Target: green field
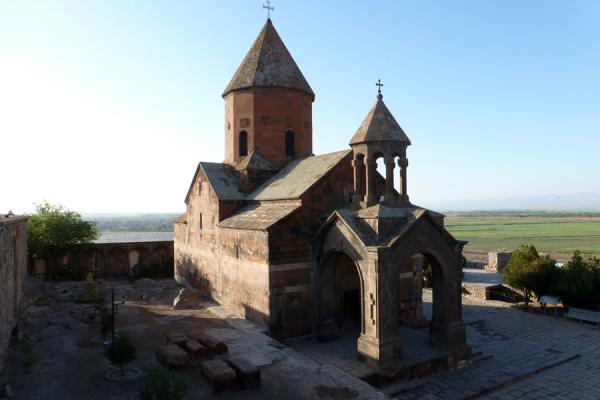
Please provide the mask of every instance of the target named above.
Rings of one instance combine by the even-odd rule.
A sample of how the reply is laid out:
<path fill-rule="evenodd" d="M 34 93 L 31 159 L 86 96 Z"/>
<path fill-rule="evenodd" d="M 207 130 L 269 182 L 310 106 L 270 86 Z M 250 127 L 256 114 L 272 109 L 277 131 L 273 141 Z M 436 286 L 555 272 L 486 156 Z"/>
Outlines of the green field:
<path fill-rule="evenodd" d="M 590 254 L 600 254 L 600 216 L 496 216 L 448 215 L 446 219 L 446 227 L 457 239 L 470 241 L 465 250 L 482 250 L 505 249 L 512 250 L 522 244 L 532 244 L 540 251 L 555 253 L 572 253 L 575 249 Z"/>

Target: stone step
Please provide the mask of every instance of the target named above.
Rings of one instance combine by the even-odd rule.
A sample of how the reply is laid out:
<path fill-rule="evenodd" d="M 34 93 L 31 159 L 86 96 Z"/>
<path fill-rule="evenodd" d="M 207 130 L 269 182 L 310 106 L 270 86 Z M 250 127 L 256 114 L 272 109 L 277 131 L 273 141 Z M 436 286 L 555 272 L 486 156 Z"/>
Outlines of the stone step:
<path fill-rule="evenodd" d="M 256 389 L 260 388 L 261 379 L 260 374 L 260 369 L 246 358 L 240 356 L 236 357 L 231 356 L 228 360 L 227 363 L 232 367 L 236 374 L 237 382 L 241 389 L 245 390 Z"/>
<path fill-rule="evenodd" d="M 186 366 L 189 361 L 189 355 L 179 346 L 175 344 L 168 344 L 159 346 L 157 353 L 157 359 L 163 364 L 169 367 L 176 368 L 182 368 Z"/>
<path fill-rule="evenodd" d="M 191 355 L 195 358 L 203 358 L 207 356 L 208 356 L 208 349 L 197 341 L 193 339 L 189 339 L 185 344 L 185 350 Z"/>
<path fill-rule="evenodd" d="M 234 370 L 223 361 L 219 359 L 215 359 L 213 360 L 208 360 L 204 361 L 200 364 L 203 376 L 204 376 L 211 386 L 215 394 L 219 393 L 226 390 L 231 390 L 235 389 L 236 383 L 236 374 Z"/>
<path fill-rule="evenodd" d="M 192 332 L 188 332 L 188 337 L 195 340 L 207 348 L 210 354 L 214 354 L 216 355 L 226 353 L 228 352 L 228 348 L 226 344 L 220 340 L 204 332 L 200 331 L 194 331 Z"/>

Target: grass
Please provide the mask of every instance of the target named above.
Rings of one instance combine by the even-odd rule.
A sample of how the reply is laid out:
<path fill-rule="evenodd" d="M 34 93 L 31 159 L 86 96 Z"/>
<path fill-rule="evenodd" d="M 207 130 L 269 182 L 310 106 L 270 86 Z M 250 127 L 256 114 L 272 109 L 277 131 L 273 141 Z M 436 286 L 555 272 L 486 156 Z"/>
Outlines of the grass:
<path fill-rule="evenodd" d="M 600 216 L 575 216 L 571 215 L 559 216 L 493 216 L 451 215 L 446 218 L 446 227 L 457 239 L 470 241 L 465 249 L 480 250 L 506 249 L 511 250 L 522 244 L 532 244 L 540 251 L 554 253 L 572 253 L 575 249 L 587 254 L 600 254 Z"/>

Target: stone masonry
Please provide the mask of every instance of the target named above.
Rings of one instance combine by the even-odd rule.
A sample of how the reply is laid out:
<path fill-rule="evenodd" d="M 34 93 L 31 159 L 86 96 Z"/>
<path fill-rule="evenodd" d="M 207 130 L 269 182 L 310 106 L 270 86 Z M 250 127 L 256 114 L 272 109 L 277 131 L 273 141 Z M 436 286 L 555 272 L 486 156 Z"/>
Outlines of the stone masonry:
<path fill-rule="evenodd" d="M 489 259 L 488 263 L 485 267 L 486 272 L 494 272 L 501 273 L 504 268 L 510 260 L 512 256 L 512 252 L 508 251 L 492 251 L 488 253 L 488 259 Z"/>
<path fill-rule="evenodd" d="M 27 272 L 27 235 L 26 230 L 27 218 L 13 215 L 9 214 L 0 216 L 0 370 L 1 370 L 12 330 L 16 324 L 23 302 L 24 282 Z"/>

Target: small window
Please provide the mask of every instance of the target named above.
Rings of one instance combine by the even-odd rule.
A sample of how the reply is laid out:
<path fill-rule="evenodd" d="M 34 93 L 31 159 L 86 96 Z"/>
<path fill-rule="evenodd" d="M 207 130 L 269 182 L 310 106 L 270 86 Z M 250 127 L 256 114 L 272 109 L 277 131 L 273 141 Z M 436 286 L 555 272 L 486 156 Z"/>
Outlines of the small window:
<path fill-rule="evenodd" d="M 202 229 L 203 227 L 203 222 L 202 213 L 200 213 L 199 216 L 199 229 Z"/>
<path fill-rule="evenodd" d="M 241 131 L 239 135 L 239 155 L 240 157 L 244 157 L 248 155 L 248 141 L 247 132 L 245 131 Z"/>
<path fill-rule="evenodd" d="M 94 252 L 92 256 L 92 269 L 93 271 L 97 271 L 102 269 L 102 261 L 101 254 L 98 252 Z"/>
<path fill-rule="evenodd" d="M 294 158 L 295 156 L 295 135 L 293 131 L 288 129 L 285 133 L 285 156 L 290 158 Z"/>
<path fill-rule="evenodd" d="M 198 180 L 198 195 L 201 195 L 202 193 L 202 181 L 200 180 Z"/>

